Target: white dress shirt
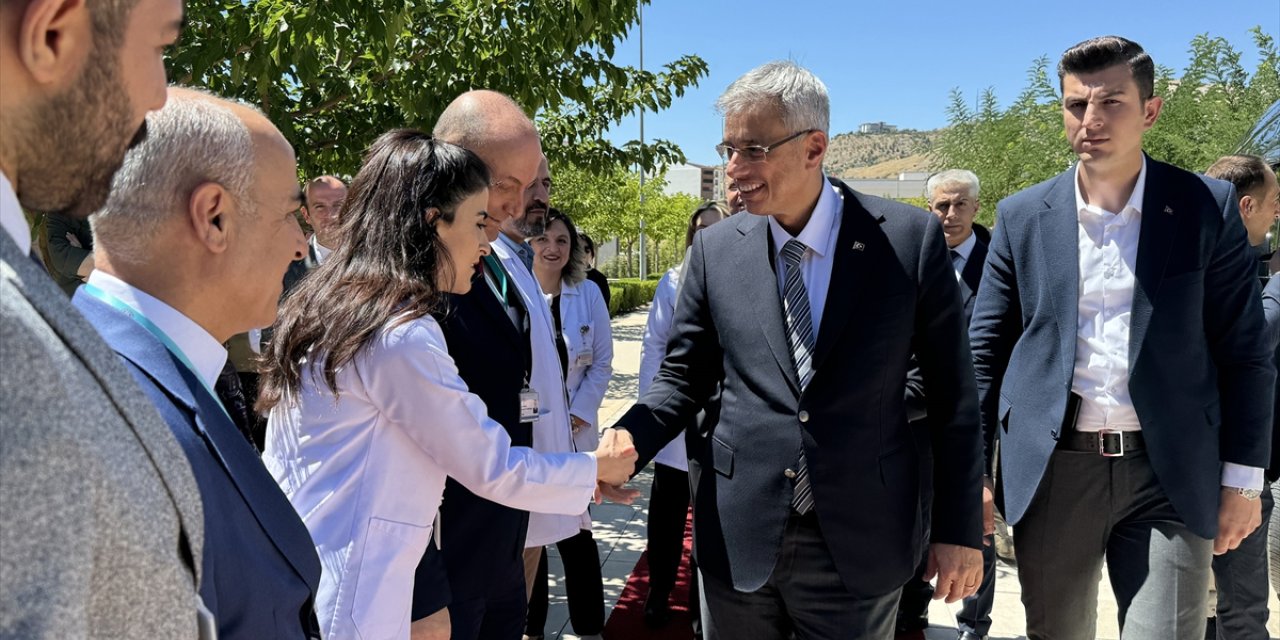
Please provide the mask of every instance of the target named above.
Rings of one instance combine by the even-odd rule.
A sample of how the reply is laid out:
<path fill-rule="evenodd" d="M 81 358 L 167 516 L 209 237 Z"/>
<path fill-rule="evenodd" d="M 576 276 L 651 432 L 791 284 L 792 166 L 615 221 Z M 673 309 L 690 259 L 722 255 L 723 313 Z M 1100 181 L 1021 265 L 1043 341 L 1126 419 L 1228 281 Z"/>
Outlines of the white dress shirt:
<path fill-rule="evenodd" d="M 808 222 L 798 236 L 793 236 L 784 229 L 773 216 L 768 216 L 768 225 L 773 240 L 774 264 L 780 298 L 785 298 L 785 263 L 780 254 L 786 242 L 792 239 L 798 240 L 808 247 L 801 259 L 801 274 L 809 298 L 813 335 L 817 340 L 831 278 L 835 242 L 840 228 L 843 199 L 837 188 L 829 183 L 824 174 L 820 196 Z"/>
<path fill-rule="evenodd" d="M 665 357 L 673 322 L 683 264 L 671 268 L 663 275 L 658 284 L 652 301 L 642 342 L 642 349 L 638 380 L 638 398 L 644 398 Z M 684 471 L 688 471 L 688 458 L 684 437 L 679 435 L 662 448 L 654 458 L 653 462 Z"/>
<path fill-rule="evenodd" d="M 490 244 L 494 256 L 499 259 L 509 278 L 508 285 L 518 292 L 527 311 L 532 363 L 531 388 L 539 395 L 540 417 L 532 426 L 534 450 L 549 453 L 575 451 L 569 416 L 568 397 L 555 338 L 554 323 L 549 307 L 538 282 L 511 247 L 512 241 L 503 234 L 499 234 L 499 241 Z M 554 543 L 575 535 L 582 529 L 590 527 L 590 518 L 584 507 L 577 518 L 531 509 L 525 547 L 538 547 Z"/>
<path fill-rule="evenodd" d="M 949 250 L 955 252 L 957 256 L 952 259 L 953 267 L 958 281 L 962 281 L 962 274 L 973 251 L 976 245 L 977 239 L 976 234 L 972 233 L 960 244 Z"/>
<path fill-rule="evenodd" d="M 437 322 L 430 315 L 400 324 L 388 322 L 352 362 L 337 372 L 337 396 L 323 383 L 321 361 L 303 361 L 301 392 L 277 405 L 270 414 L 263 462 L 307 525 L 324 569 L 315 601 L 324 638 L 409 638 L 410 604 L 415 571 L 429 543 L 447 477 L 452 477 L 480 497 L 517 509 L 573 514 L 583 512 L 596 489 L 594 454 L 538 454 L 526 447 L 513 447 L 505 429 L 487 416 L 485 405 L 462 382 Z"/>
<path fill-rule="evenodd" d="M 313 235 L 310 242 L 314 252 L 316 265 L 322 264 L 329 256 L 333 250 L 320 244 L 317 237 Z"/>
<path fill-rule="evenodd" d="M 115 298 L 149 320 L 167 336 L 183 353 L 195 369 L 194 373 L 205 383 L 211 392 L 226 362 L 227 350 L 200 325 L 166 303 L 148 294 L 113 275 L 96 268 L 86 282 Z"/>
<path fill-rule="evenodd" d="M 1129 346 L 1136 263 L 1139 244 L 1147 169 L 1145 157 L 1129 200 L 1118 214 L 1086 202 L 1080 188 L 1077 164 L 1075 191 L 1078 216 L 1079 293 L 1076 349 L 1072 389 L 1082 400 L 1076 426 L 1078 431 L 1095 432 L 1105 429 L 1120 431 L 1140 431 L 1141 427 L 1129 389 Z M 1223 462 L 1222 484 L 1230 487 L 1262 488 L 1263 469 Z"/>
<path fill-rule="evenodd" d="M 7 232 L 23 253 L 30 253 L 32 242 L 29 226 L 12 185 L 4 173 L 0 171 L 0 228 Z"/>
<path fill-rule="evenodd" d="M 595 283 L 585 279 L 575 285 L 562 281 L 559 307 L 563 338 L 566 344 L 567 362 L 566 388 L 568 393 L 570 414 L 587 422 L 589 426 L 583 428 L 572 437 L 577 451 L 594 451 L 599 445 L 599 410 L 605 396 L 612 373 L 613 348 L 609 312 L 602 295 Z"/>

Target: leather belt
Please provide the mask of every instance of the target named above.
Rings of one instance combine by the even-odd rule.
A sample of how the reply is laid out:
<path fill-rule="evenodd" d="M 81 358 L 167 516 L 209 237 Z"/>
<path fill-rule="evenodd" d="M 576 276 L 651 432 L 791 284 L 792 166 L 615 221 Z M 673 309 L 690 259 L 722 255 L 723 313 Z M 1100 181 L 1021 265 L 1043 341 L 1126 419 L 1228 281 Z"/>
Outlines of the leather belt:
<path fill-rule="evenodd" d="M 1064 433 L 1058 441 L 1056 448 L 1071 451 L 1094 453 L 1106 457 L 1118 457 L 1145 449 L 1145 441 L 1140 431 L 1125 431 L 1103 430 L 1098 432 L 1088 432 L 1072 431 Z"/>

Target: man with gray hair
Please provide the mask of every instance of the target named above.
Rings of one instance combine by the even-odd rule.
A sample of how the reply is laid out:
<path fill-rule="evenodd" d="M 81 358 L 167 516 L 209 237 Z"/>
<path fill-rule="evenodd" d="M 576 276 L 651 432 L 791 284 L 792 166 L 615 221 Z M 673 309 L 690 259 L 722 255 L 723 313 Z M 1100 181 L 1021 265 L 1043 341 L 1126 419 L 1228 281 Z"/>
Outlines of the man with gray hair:
<path fill-rule="evenodd" d="M 953 602 L 975 592 L 981 580 L 981 444 L 975 388 L 955 278 L 939 221 L 918 209 L 856 192 L 823 174 L 829 112 L 827 89 L 815 75 L 791 62 L 773 62 L 754 69 L 731 84 L 716 104 L 725 117 L 724 140 L 718 148 L 749 215 L 737 215 L 694 236 L 667 354 L 646 395 L 602 439 L 600 450 L 636 443 L 638 471 L 722 389 L 720 420 L 688 438 L 694 498 L 694 548 L 702 579 L 704 633 L 707 638 L 891 638 L 899 595 L 921 556 L 920 463 L 907 421 L 905 391 L 910 354 L 918 354 L 931 424 L 936 502 L 927 577 L 938 576 L 937 597 Z"/>
<path fill-rule="evenodd" d="M 148 117 L 148 137 L 127 155 L 105 206 L 93 217 L 96 268 L 72 302 L 106 340 L 168 424 L 191 464 L 205 507 L 201 595 L 215 617 L 220 638 L 319 638 L 319 627 L 312 607 L 322 569 L 307 530 L 248 442 L 241 435 L 212 389 L 228 355 L 221 345 L 233 334 L 274 321 L 284 270 L 304 250 L 304 238 L 294 216 L 301 203 L 293 149 L 279 132 L 258 110 L 191 90 L 170 89 L 166 106 Z"/>

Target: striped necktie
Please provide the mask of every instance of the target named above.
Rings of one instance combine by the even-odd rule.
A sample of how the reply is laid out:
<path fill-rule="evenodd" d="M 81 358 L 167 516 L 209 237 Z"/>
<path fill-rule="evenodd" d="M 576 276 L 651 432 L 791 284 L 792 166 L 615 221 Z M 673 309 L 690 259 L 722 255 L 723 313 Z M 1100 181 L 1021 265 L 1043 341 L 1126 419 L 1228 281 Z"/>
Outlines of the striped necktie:
<path fill-rule="evenodd" d="M 792 239 L 785 244 L 781 252 L 784 264 L 783 304 L 789 342 L 801 390 L 806 388 L 813 376 L 812 361 L 814 339 L 809 298 L 800 270 L 801 259 L 808 247 L 799 241 Z M 803 515 L 812 509 L 814 505 L 805 455 L 801 449 L 795 480 L 792 507 L 796 512 Z"/>

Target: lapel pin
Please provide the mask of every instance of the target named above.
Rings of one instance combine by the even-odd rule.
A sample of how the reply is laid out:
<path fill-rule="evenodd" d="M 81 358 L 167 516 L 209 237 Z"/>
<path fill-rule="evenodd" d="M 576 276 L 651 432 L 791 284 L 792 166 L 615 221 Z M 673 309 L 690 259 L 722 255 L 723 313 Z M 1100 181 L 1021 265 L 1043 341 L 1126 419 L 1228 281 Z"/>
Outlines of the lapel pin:
<path fill-rule="evenodd" d="M 863 251 L 866 245 L 859 241 L 855 241 L 852 246 L 852 250 L 857 251 Z"/>
<path fill-rule="evenodd" d="M 1164 208 L 1164 213 L 1167 214 L 1171 215 L 1174 213 L 1173 209 L 1169 206 L 1166 205 Z"/>

